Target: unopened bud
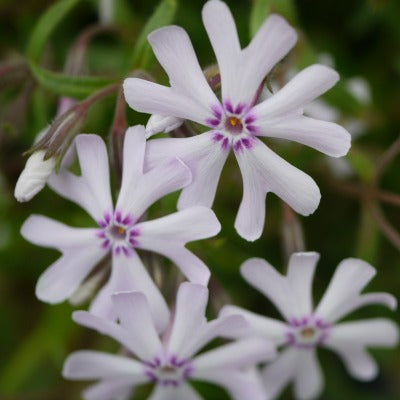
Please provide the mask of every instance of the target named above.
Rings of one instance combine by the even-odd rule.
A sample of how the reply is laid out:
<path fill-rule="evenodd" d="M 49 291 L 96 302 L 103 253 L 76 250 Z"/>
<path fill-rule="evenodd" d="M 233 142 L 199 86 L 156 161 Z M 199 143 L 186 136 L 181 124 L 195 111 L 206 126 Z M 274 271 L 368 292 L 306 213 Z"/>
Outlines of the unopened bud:
<path fill-rule="evenodd" d="M 19 202 L 25 202 L 31 200 L 45 185 L 49 177 L 55 168 L 56 162 L 54 156 L 46 160 L 44 158 L 46 152 L 43 150 L 39 150 L 32 154 L 27 161 L 24 169 L 20 175 L 15 188 L 14 195 Z"/>
<path fill-rule="evenodd" d="M 153 114 L 149 119 L 146 126 L 146 138 L 150 137 L 157 133 L 163 132 L 167 133 L 176 129 L 182 125 L 184 120 L 179 118 L 173 117 L 168 117 L 157 114 Z"/>

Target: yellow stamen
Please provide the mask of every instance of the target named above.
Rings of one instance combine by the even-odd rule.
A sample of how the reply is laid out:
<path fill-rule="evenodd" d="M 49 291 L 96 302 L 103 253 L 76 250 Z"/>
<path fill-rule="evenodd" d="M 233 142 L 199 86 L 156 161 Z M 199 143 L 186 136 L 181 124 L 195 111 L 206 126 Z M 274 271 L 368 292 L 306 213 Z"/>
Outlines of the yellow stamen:
<path fill-rule="evenodd" d="M 229 121 L 232 126 L 236 126 L 236 124 L 240 123 L 240 119 L 239 121 L 236 117 L 231 117 L 230 116 Z"/>
<path fill-rule="evenodd" d="M 301 335 L 306 338 L 309 338 L 313 336 L 315 332 L 313 328 L 309 327 L 305 328 L 301 330 Z"/>
<path fill-rule="evenodd" d="M 121 234 L 125 234 L 125 229 L 122 227 L 118 227 L 118 232 Z"/>

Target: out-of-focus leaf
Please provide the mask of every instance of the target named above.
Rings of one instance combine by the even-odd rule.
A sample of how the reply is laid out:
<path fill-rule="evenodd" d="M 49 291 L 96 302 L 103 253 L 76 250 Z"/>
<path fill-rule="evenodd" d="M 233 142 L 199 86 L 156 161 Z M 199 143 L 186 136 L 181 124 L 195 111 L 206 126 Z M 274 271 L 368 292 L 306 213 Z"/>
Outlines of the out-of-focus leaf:
<path fill-rule="evenodd" d="M 355 172 L 364 183 L 370 183 L 374 175 L 374 166 L 372 162 L 358 149 L 353 146 L 346 158 L 352 167 Z"/>
<path fill-rule="evenodd" d="M 39 66 L 39 62 L 42 51 L 52 32 L 62 20 L 81 0 L 62 0 L 57 2 L 44 13 L 37 23 L 32 33 L 27 49 L 27 53 L 30 63 L 31 70 L 36 79 L 47 89 L 60 95 L 77 98 L 82 98 L 91 94 L 95 91 L 111 83 L 112 79 L 108 78 L 88 76 L 71 76 L 60 73 L 49 71 Z"/>
<path fill-rule="evenodd" d="M 158 6 L 144 27 L 135 44 L 129 67 L 132 69 L 145 69 L 149 67 L 153 57 L 153 53 L 146 37 L 153 31 L 172 22 L 176 12 L 177 4 L 176 0 L 163 0 Z"/>
<path fill-rule="evenodd" d="M 295 24 L 297 19 L 295 6 L 293 0 L 253 0 L 253 6 L 251 11 L 250 20 L 250 36 L 253 37 L 256 33 L 264 21 L 270 14 L 275 13 L 279 14 L 286 18 L 290 23 Z"/>
<path fill-rule="evenodd" d="M 361 218 L 356 247 L 356 257 L 360 258 L 374 265 L 376 262 L 379 245 L 379 234 L 378 229 L 374 220 L 368 208 L 364 205 L 361 211 Z"/>
<path fill-rule="evenodd" d="M 254 36 L 264 21 L 270 13 L 270 6 L 271 0 L 254 0 L 253 5 L 251 10 L 249 27 L 250 31 L 250 37 L 254 37 Z"/>
<path fill-rule="evenodd" d="M 33 63 L 32 62 L 31 68 L 37 80 L 47 89 L 57 94 L 74 98 L 83 98 L 108 85 L 115 82 L 115 80 L 111 78 L 91 76 L 72 76 L 47 70 Z"/>
<path fill-rule="evenodd" d="M 38 62 L 42 51 L 49 37 L 53 31 L 61 21 L 73 8 L 80 0 L 62 0 L 57 2 L 43 14 L 37 23 L 31 35 L 27 49 L 27 55 L 32 62 Z"/>

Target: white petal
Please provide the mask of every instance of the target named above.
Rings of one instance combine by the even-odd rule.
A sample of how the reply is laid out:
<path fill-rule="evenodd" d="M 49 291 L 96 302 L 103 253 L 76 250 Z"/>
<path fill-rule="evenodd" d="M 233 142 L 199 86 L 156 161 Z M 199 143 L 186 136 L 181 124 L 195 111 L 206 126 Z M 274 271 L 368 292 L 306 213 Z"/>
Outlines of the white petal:
<path fill-rule="evenodd" d="M 302 113 L 302 108 L 316 98 L 334 86 L 339 79 L 339 75 L 335 70 L 323 65 L 316 64 L 306 68 L 299 73 L 281 89 L 275 94 L 263 102 L 254 107 L 252 110 L 256 118 L 258 126 L 262 126 L 275 119 L 287 118 L 288 113 L 292 115 Z"/>
<path fill-rule="evenodd" d="M 24 223 L 21 229 L 21 235 L 27 240 L 37 245 L 45 247 L 58 249 L 62 251 L 66 249 L 81 248 L 98 242 L 96 235 L 97 229 L 85 228 L 74 228 L 47 217 L 39 215 L 31 215 Z"/>
<path fill-rule="evenodd" d="M 203 105 L 199 103 L 194 99 L 177 90 L 151 82 L 136 78 L 127 78 L 123 85 L 125 98 L 130 107 L 137 111 L 152 114 L 156 114 L 190 120 L 204 125 L 209 118 L 213 118 L 211 108 L 207 108 Z"/>
<path fill-rule="evenodd" d="M 207 288 L 201 285 L 186 282 L 181 284 L 178 290 L 175 313 L 170 338 L 168 344 L 168 351 L 173 354 L 180 356 L 182 350 L 191 339 L 194 332 L 201 328 L 206 322 L 205 312 L 208 299 L 208 292 Z"/>
<path fill-rule="evenodd" d="M 278 345 L 285 343 L 286 339 L 285 335 L 288 329 L 287 324 L 280 321 L 257 314 L 236 306 L 227 305 L 222 308 L 220 312 L 220 316 L 235 315 L 239 315 L 243 317 L 249 325 L 239 332 L 229 332 L 228 337 L 247 337 L 250 335 L 254 335 L 266 337 Z"/>
<path fill-rule="evenodd" d="M 80 247 L 75 247 L 66 252 L 55 262 L 44 271 L 39 278 L 36 287 L 36 296 L 41 300 L 52 304 L 61 302 L 69 298 L 76 290 L 90 272 L 95 266 L 106 254 L 97 243 Z"/>
<path fill-rule="evenodd" d="M 129 400 L 133 394 L 133 385 L 130 380 L 124 379 L 114 379 L 110 379 L 101 381 L 91 386 L 85 390 L 82 394 L 83 400 Z"/>
<path fill-rule="evenodd" d="M 326 343 L 327 347 L 338 345 L 350 345 L 354 343 L 369 347 L 393 347 L 399 342 L 399 328 L 394 322 L 388 319 L 378 318 L 374 319 L 360 320 L 353 322 L 347 322 L 338 324 L 333 326 L 330 331 Z"/>
<path fill-rule="evenodd" d="M 235 93 L 234 98 L 241 95 L 244 102 L 251 101 L 258 88 L 262 81 L 272 69 L 293 47 L 297 40 L 297 35 L 294 29 L 279 15 L 271 15 L 263 24 L 251 42 L 243 51 L 242 56 L 244 61 L 240 75 L 240 80 L 234 85 Z M 248 94 L 244 99 L 244 93 Z"/>
<path fill-rule="evenodd" d="M 203 21 L 215 53 L 221 73 L 223 100 L 228 99 L 235 102 L 249 104 L 253 99 L 259 85 L 274 65 L 282 59 L 293 46 L 297 38 L 295 31 L 279 16 L 273 15 L 265 22 L 247 48 L 241 51 L 234 21 L 228 7 L 222 1 L 210 1 L 203 7 Z"/>
<path fill-rule="evenodd" d="M 88 328 L 95 330 L 100 333 L 111 337 L 126 347 L 139 358 L 144 361 L 152 361 L 160 350 L 162 345 L 157 349 L 157 344 L 152 340 L 146 340 L 147 329 L 136 329 L 132 331 L 128 331 L 118 324 L 112 321 L 100 317 L 84 311 L 78 311 L 73 313 L 73 320 L 79 324 Z M 139 320 L 137 324 L 141 324 Z"/>
<path fill-rule="evenodd" d="M 90 308 L 91 313 L 110 319 L 116 319 L 116 316 L 111 299 L 113 293 L 125 291 L 136 291 L 143 292 L 147 297 L 156 327 L 158 332 L 163 332 L 169 321 L 169 309 L 160 291 L 148 273 L 136 252 L 127 257 L 113 257 L 113 262 L 111 276 L 109 280 L 93 301 Z"/>
<path fill-rule="evenodd" d="M 152 316 L 148 301 L 145 295 L 140 292 L 120 292 L 112 295 L 112 299 L 118 319 L 122 327 L 129 332 L 132 337 L 136 342 L 137 347 L 146 348 L 146 352 L 150 355 L 155 355 L 161 349 L 161 344 Z"/>
<path fill-rule="evenodd" d="M 237 84 L 238 78 L 237 74 L 238 70 L 235 66 L 241 58 L 241 51 L 240 44 L 234 20 L 228 6 L 222 1 L 215 0 L 206 2 L 202 11 L 203 22 L 212 45 L 219 67 L 221 78 L 221 86 L 224 99 L 232 97 L 229 95 L 233 85 Z"/>
<path fill-rule="evenodd" d="M 335 157 L 340 157 L 346 155 L 351 145 L 351 136 L 349 132 L 338 124 L 302 116 L 297 116 L 293 118 L 276 121 L 266 122 L 259 126 L 260 131 L 258 134 L 264 136 L 285 139 L 297 142 L 309 146 L 330 156 Z"/>
<path fill-rule="evenodd" d="M 228 315 L 224 316 L 221 316 L 216 319 L 206 323 L 199 327 L 197 330 L 182 348 L 180 353 L 182 357 L 190 357 L 197 352 L 214 339 L 218 337 L 229 337 L 230 334 L 243 331 L 243 330 L 247 324 L 243 317 L 239 315 Z"/>
<path fill-rule="evenodd" d="M 190 281 L 203 284 L 207 284 L 210 274 L 207 268 L 201 260 L 183 246 L 188 242 L 213 236 L 220 231 L 220 225 L 213 211 L 205 207 L 192 207 L 192 208 L 181 211 L 156 220 L 144 222 L 136 226 L 141 235 L 138 238 L 138 247 L 144 249 L 153 251 L 164 255 L 172 259 Z"/>
<path fill-rule="evenodd" d="M 304 400 L 314 399 L 318 397 L 322 391 L 324 382 L 322 372 L 316 355 L 316 351 L 314 350 L 304 350 L 300 351 L 297 360 L 297 365 L 294 384 L 294 389 L 297 399 Z"/>
<path fill-rule="evenodd" d="M 187 138 L 174 138 L 158 139 L 149 141 L 147 145 L 146 156 L 146 168 L 151 168 L 164 160 L 168 157 L 178 157 L 189 167 L 192 173 L 192 183 L 184 188 L 179 199 L 178 205 L 178 209 L 181 209 L 197 205 L 202 205 L 208 207 L 212 206 L 221 172 L 229 153 L 229 150 L 223 150 L 219 144 L 214 142 L 212 132 L 207 132 L 202 134 Z"/>
<path fill-rule="evenodd" d="M 44 160 L 45 150 L 40 150 L 33 153 L 28 159 L 24 168 L 19 177 L 15 187 L 14 195 L 18 202 L 25 202 L 31 200 L 38 192 L 42 190 L 55 167 L 56 161 L 54 157 Z"/>
<path fill-rule="evenodd" d="M 270 398 L 277 398 L 283 390 L 290 382 L 294 378 L 297 367 L 297 360 L 299 355 L 299 351 L 291 347 L 284 349 L 276 360 L 266 366 L 262 371 L 262 378 L 265 389 Z"/>
<path fill-rule="evenodd" d="M 192 363 L 195 369 L 210 369 L 214 368 L 229 369 L 238 369 L 271 360 L 276 356 L 275 346 L 269 340 L 256 337 L 239 340 L 219 347 L 201 354 L 194 359 Z"/>
<path fill-rule="evenodd" d="M 148 380 L 143 373 L 144 367 L 141 363 L 130 358 L 94 351 L 79 351 L 71 354 L 65 361 L 62 373 L 64 377 L 71 379 L 87 380 L 92 379 L 104 379 L 113 377 L 120 378 L 131 379 L 131 383 L 139 382 L 143 382 Z"/>
<path fill-rule="evenodd" d="M 76 147 L 80 165 L 81 173 L 80 178 L 64 169 L 58 174 L 53 174 L 48 181 L 52 189 L 62 196 L 78 204 L 83 208 L 96 220 L 102 218 L 103 214 L 112 210 L 113 207 L 109 183 L 109 174 L 108 157 L 106 147 L 102 139 L 96 135 L 92 134 L 88 135 L 78 135 L 75 140 Z"/>
<path fill-rule="evenodd" d="M 178 387 L 165 386 L 159 385 L 156 386 L 148 399 L 149 400 L 202 400 L 202 398 L 189 384 L 185 383 L 181 383 Z"/>
<path fill-rule="evenodd" d="M 264 225 L 265 213 L 265 196 L 267 192 L 273 192 L 292 207 L 297 212 L 306 216 L 314 212 L 318 206 L 321 197 L 319 189 L 313 179 L 278 156 L 259 140 L 255 138 L 252 142 L 252 148 L 243 150 L 235 153 L 242 174 L 243 184 L 243 196 L 235 223 L 235 227 L 241 236 L 252 241 L 260 237 Z"/>
<path fill-rule="evenodd" d="M 122 179 L 121 186 L 118 198 L 118 203 L 117 208 L 128 202 L 133 187 L 137 187 L 143 174 L 144 157 L 146 145 L 145 131 L 142 125 L 128 128 L 126 132 L 124 140 L 123 151 L 123 156 Z"/>
<path fill-rule="evenodd" d="M 266 394 L 260 381 L 253 375 L 235 370 L 229 369 L 205 369 L 203 370 L 195 370 L 193 374 L 193 378 L 196 379 L 211 382 L 224 388 L 234 400 L 242 400 L 246 399 L 257 400 L 266 400 Z"/>
<path fill-rule="evenodd" d="M 291 291 L 297 311 L 295 316 L 299 317 L 303 317 L 311 314 L 313 310 L 312 291 L 312 283 L 316 266 L 319 259 L 319 254 L 314 252 L 299 252 L 294 254 L 290 257 L 287 276 Z"/>
<path fill-rule="evenodd" d="M 149 206 L 167 194 L 182 188 L 190 183 L 192 178 L 189 168 L 179 159 L 172 159 L 152 169 L 140 177 L 136 185 L 129 185 L 124 196 L 118 199 L 116 210 L 117 209 L 127 214 L 132 214 L 137 220 L 146 211 Z"/>
<path fill-rule="evenodd" d="M 158 133 L 163 132 L 167 133 L 174 130 L 178 128 L 182 125 L 184 121 L 182 119 L 174 117 L 160 115 L 158 114 L 153 114 L 149 119 L 146 125 L 146 139 Z"/>
<path fill-rule="evenodd" d="M 377 376 L 378 372 L 378 367 L 375 361 L 368 352 L 362 345 L 352 343 L 350 344 L 336 345 L 332 345 L 328 346 L 333 350 L 339 355 L 343 362 L 348 372 L 353 378 L 358 379 L 364 381 L 372 380 Z"/>
<path fill-rule="evenodd" d="M 158 60 L 169 76 L 171 87 L 177 90 L 193 100 L 206 110 L 209 110 L 211 106 L 220 103 L 211 89 L 201 69 L 189 37 L 185 30 L 177 26 L 168 26 L 159 29 L 151 33 L 148 37 L 149 41 Z"/>
<path fill-rule="evenodd" d="M 351 311 L 365 304 L 372 303 L 382 303 L 391 308 L 396 308 L 396 301 L 391 295 L 383 293 L 381 294 L 373 294 L 361 295 L 359 294 L 362 290 L 376 274 L 376 270 L 370 265 L 362 260 L 350 258 L 342 261 L 337 268 L 333 277 L 327 289 L 316 310 L 316 314 L 328 322 L 334 322 Z"/>
<path fill-rule="evenodd" d="M 285 318 L 288 320 L 296 313 L 296 305 L 292 296 L 291 289 L 287 279 L 283 276 L 272 266 L 264 260 L 259 258 L 252 258 L 243 263 L 241 267 L 241 274 L 246 281 L 270 299 Z"/>

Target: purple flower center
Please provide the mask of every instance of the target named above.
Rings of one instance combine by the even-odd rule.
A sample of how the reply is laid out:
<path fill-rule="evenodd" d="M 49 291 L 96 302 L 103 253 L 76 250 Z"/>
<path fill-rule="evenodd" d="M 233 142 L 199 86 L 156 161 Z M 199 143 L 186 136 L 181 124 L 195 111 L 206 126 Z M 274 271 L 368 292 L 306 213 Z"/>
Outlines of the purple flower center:
<path fill-rule="evenodd" d="M 289 322 L 289 328 L 286 334 L 288 344 L 297 348 L 310 349 L 323 344 L 329 335 L 330 324 L 325 323 L 322 319 L 315 316 L 316 315 L 312 315 L 301 318 L 292 318 Z"/>
<path fill-rule="evenodd" d="M 225 121 L 225 129 L 232 134 L 235 135 L 242 133 L 243 129 L 242 119 L 241 121 L 241 119 L 234 116 L 230 116 L 232 117 L 227 117 Z"/>
<path fill-rule="evenodd" d="M 97 237 L 101 240 L 101 247 L 104 249 L 113 251 L 115 255 L 123 254 L 128 257 L 132 254 L 132 249 L 138 245 L 138 241 L 137 239 L 140 234 L 139 230 L 134 225 L 135 219 L 131 214 L 123 215 L 120 211 L 116 211 L 112 213 L 105 212 L 103 219 L 98 222 L 100 229 L 97 233 Z"/>
<path fill-rule="evenodd" d="M 145 375 L 149 378 L 152 382 L 160 384 L 163 386 L 170 386 L 177 387 L 183 382 L 190 378 L 193 371 L 193 367 L 188 360 L 180 360 L 175 356 L 170 356 L 163 362 L 158 356 L 151 362 L 146 363 Z"/>

